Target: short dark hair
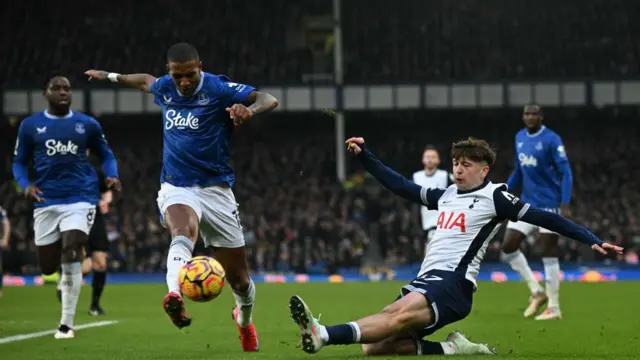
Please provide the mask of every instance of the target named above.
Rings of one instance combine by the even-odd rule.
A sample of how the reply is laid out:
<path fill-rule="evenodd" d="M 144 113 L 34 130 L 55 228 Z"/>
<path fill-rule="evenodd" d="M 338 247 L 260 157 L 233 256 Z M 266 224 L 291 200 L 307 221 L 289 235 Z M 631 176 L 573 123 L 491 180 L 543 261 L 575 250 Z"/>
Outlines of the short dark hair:
<path fill-rule="evenodd" d="M 67 78 L 67 76 L 60 72 L 52 72 L 46 79 L 43 85 L 43 90 L 47 90 L 51 82 L 54 78 L 61 77 Z"/>
<path fill-rule="evenodd" d="M 488 166 L 492 166 L 494 163 L 496 158 L 496 154 L 487 141 L 470 137 L 467 139 L 453 143 L 451 154 L 453 160 L 458 160 L 464 158 L 476 162 L 486 162 Z"/>
<path fill-rule="evenodd" d="M 167 62 L 186 62 L 192 60 L 199 60 L 199 55 L 196 48 L 192 45 L 185 42 L 180 42 L 182 43 L 177 43 L 171 46 L 167 52 Z"/>
<path fill-rule="evenodd" d="M 432 144 L 427 144 L 424 148 L 423 153 L 430 150 L 435 151 L 438 153 L 440 153 L 439 152 L 436 146 Z"/>
<path fill-rule="evenodd" d="M 525 112 L 527 108 L 537 107 L 539 116 L 543 116 L 543 110 L 540 104 L 539 104 L 535 102 L 529 102 L 525 104 L 523 108 L 523 112 Z"/>

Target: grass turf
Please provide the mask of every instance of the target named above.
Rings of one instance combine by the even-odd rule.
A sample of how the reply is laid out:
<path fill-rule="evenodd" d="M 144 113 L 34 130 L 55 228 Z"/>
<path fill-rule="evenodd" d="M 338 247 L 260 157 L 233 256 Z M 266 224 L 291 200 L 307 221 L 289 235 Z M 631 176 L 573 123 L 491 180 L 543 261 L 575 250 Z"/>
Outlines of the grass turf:
<path fill-rule="evenodd" d="M 160 306 L 166 287 L 162 285 L 107 285 L 102 305 L 108 313 L 106 317 L 90 317 L 87 313 L 91 288 L 84 285 L 76 317 L 76 325 L 103 320 L 117 320 L 118 324 L 78 331 L 74 340 L 55 340 L 52 335 L 22 341 L 0 344 L 0 358 L 4 359 L 91 360 L 146 359 L 189 360 L 194 359 L 304 359 L 312 357 L 298 349 L 298 330 L 288 315 L 288 298 L 295 293 L 302 296 L 315 314 L 322 313 L 322 324 L 333 324 L 347 322 L 378 311 L 395 298 L 402 283 L 395 282 L 355 283 L 258 284 L 254 320 L 260 335 L 261 352 L 247 355 L 241 351 L 237 331 L 231 319 L 231 310 L 235 301 L 227 287 L 220 298 L 205 304 L 187 302 L 187 309 L 195 320 L 188 331 L 179 331 L 170 322 Z M 560 289 L 564 320 L 542 322 L 524 319 L 521 315 L 528 298 L 526 286 L 518 283 L 480 283 L 472 312 L 464 321 L 451 325 L 429 338 L 436 341 L 444 339 L 450 330 L 458 329 L 477 342 L 485 342 L 498 349 L 499 357 L 525 359 L 637 359 L 640 352 L 640 322 L 636 309 L 640 295 L 640 285 L 633 282 L 612 283 L 564 283 Z M 59 320 L 60 306 L 55 296 L 55 286 L 6 288 L 4 297 L 0 298 L 0 338 L 53 329 Z M 320 359 L 361 358 L 360 346 L 326 347 L 313 357 Z"/>

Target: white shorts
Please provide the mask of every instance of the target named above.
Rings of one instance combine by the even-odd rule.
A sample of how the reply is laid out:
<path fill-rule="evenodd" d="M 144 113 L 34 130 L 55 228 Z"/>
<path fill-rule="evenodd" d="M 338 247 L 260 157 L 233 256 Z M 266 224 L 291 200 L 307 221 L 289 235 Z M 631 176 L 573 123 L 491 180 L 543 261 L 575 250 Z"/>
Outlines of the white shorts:
<path fill-rule="evenodd" d="M 522 233 L 526 236 L 530 236 L 535 230 L 538 230 L 540 234 L 556 234 L 556 233 L 547 229 L 534 225 L 521 221 L 515 222 L 509 221 L 507 225 L 507 229 L 512 229 Z M 559 209 L 544 209 L 544 210 L 552 212 L 559 214 Z"/>
<path fill-rule="evenodd" d="M 61 233 L 71 230 L 78 230 L 83 232 L 88 235 L 95 219 L 96 210 L 96 206 L 87 202 L 79 202 L 79 203 L 55 205 L 48 206 L 43 208 L 38 208 L 34 210 L 34 224 L 35 246 L 44 246 L 52 244 L 58 241 L 61 237 Z"/>
<path fill-rule="evenodd" d="M 158 194 L 157 203 L 161 213 L 164 217 L 167 209 L 170 205 L 181 204 L 191 207 L 198 217 L 200 234 L 207 246 L 227 248 L 236 248 L 245 246 L 245 241 L 239 215 L 238 206 L 233 192 L 230 188 L 221 186 L 213 186 L 205 188 L 196 186 L 188 187 L 178 187 L 167 183 L 163 183 Z"/>

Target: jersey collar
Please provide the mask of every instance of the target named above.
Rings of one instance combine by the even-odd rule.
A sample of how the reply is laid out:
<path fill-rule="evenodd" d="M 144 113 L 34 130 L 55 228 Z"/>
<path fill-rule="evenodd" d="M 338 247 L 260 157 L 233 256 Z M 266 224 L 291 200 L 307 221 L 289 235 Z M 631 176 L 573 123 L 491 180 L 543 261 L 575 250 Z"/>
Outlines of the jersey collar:
<path fill-rule="evenodd" d="M 525 132 L 528 137 L 532 138 L 536 137 L 542 133 L 546 128 L 543 124 L 540 129 L 536 133 L 532 134 L 529 134 L 528 131 L 525 131 Z"/>
<path fill-rule="evenodd" d="M 489 180 L 485 179 L 485 181 L 480 185 L 474 188 L 467 190 L 463 190 L 457 189 L 457 194 L 461 195 L 471 193 L 479 190 L 485 187 L 489 184 Z"/>
<path fill-rule="evenodd" d="M 44 113 L 45 117 L 49 118 L 50 119 L 67 119 L 73 116 L 73 112 L 71 109 L 66 115 L 62 116 L 59 116 L 53 115 L 48 112 L 48 110 L 45 110 Z"/>
<path fill-rule="evenodd" d="M 203 85 L 205 75 L 204 72 L 201 72 L 201 79 L 198 86 L 195 91 L 193 95 L 191 97 L 195 96 L 201 89 Z M 184 97 L 185 97 L 180 91 L 176 86 L 176 90 L 179 96 Z"/>

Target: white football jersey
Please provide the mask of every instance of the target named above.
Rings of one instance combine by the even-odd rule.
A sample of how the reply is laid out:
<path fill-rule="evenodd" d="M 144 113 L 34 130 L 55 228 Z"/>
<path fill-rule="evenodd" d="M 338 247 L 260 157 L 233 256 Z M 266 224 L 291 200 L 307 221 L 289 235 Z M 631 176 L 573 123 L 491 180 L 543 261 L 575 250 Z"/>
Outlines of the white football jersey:
<path fill-rule="evenodd" d="M 475 284 L 479 272 L 480 266 L 488 245 L 498 232 L 502 221 L 509 219 L 516 221 L 522 217 L 529 208 L 529 204 L 523 203 L 517 197 L 507 192 L 506 184 L 494 184 L 488 181 L 479 187 L 468 191 L 458 190 L 456 185 L 451 185 L 444 191 L 423 188 L 421 192 L 422 202 L 431 209 L 436 208 L 433 203 L 437 200 L 437 209 L 436 229 L 432 238 L 428 243 L 425 257 L 418 276 L 430 270 L 436 270 L 453 271 L 463 276 Z"/>
<path fill-rule="evenodd" d="M 438 168 L 432 175 L 427 175 L 424 170 L 417 171 L 412 175 L 413 182 L 425 188 L 438 189 L 445 189 L 449 186 L 451 177 L 447 171 Z M 436 227 L 436 220 L 438 216 L 438 212 L 434 210 L 430 210 L 425 206 L 421 206 L 421 217 L 423 230 L 428 230 Z"/>

